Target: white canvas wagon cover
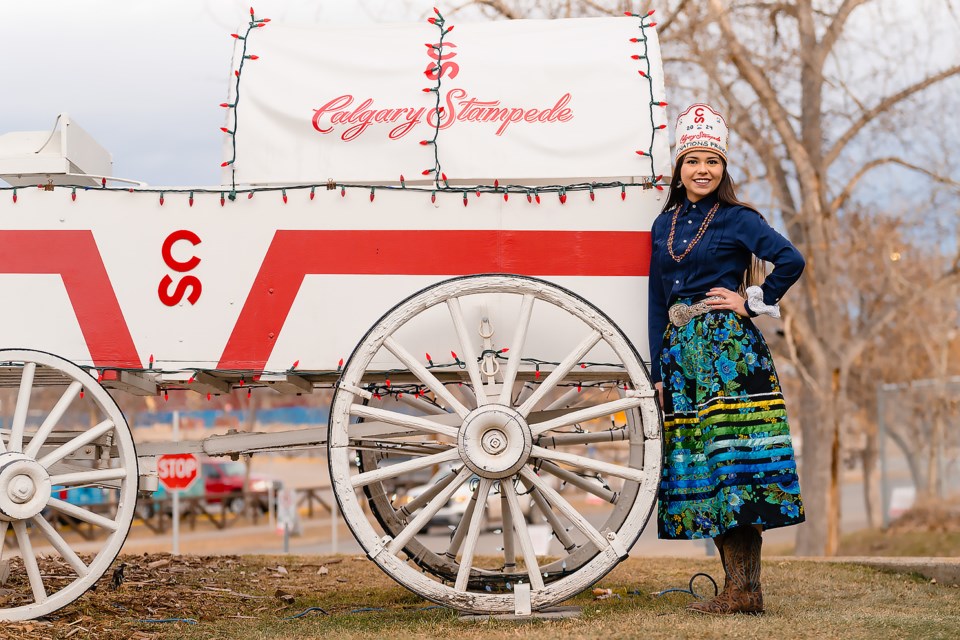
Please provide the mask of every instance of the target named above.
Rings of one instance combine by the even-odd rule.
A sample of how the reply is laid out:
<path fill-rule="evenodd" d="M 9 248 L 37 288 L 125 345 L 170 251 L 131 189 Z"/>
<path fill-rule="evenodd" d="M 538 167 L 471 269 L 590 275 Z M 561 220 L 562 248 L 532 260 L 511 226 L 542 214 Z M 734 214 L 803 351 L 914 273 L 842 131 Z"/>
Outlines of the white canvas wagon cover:
<path fill-rule="evenodd" d="M 409 180 L 422 177 L 422 171 L 434 167 L 434 147 L 420 142 L 435 139 L 443 172 L 453 180 L 476 181 L 561 181 L 669 174 L 668 136 L 652 134 L 663 123 L 664 109 L 651 106 L 664 98 L 659 45 L 654 28 L 641 29 L 641 20 L 626 16 L 615 18 L 506 21 L 438 26 L 427 22 L 386 25 L 295 26 L 270 23 L 238 33 L 233 70 L 239 72 L 230 94 L 225 150 L 224 183 L 308 182 L 331 178 L 340 181 L 396 181 L 402 173 Z M 437 123 L 436 107 L 443 109 Z"/>

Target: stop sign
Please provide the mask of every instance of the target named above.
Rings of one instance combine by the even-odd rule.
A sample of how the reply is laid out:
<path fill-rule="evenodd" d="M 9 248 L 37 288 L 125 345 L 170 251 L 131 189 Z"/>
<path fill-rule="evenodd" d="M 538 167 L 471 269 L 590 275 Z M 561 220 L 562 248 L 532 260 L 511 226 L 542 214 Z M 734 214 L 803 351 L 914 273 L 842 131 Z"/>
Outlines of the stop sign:
<path fill-rule="evenodd" d="M 197 479 L 199 467 L 198 458 L 192 454 L 168 454 L 159 456 L 157 463 L 159 481 L 168 491 L 185 490 Z"/>

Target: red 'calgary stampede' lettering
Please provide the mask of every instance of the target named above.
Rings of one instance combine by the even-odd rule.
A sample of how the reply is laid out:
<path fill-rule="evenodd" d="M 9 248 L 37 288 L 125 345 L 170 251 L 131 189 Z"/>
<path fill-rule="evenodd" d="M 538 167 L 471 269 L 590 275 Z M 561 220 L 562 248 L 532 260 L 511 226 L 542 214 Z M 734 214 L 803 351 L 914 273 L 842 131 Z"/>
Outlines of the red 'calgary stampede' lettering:
<path fill-rule="evenodd" d="M 695 134 L 682 133 L 678 141 L 678 144 L 686 144 L 684 143 L 700 140 L 709 140 L 720 144 L 720 137 L 717 135 L 712 135 L 704 131 L 700 131 Z"/>
<path fill-rule="evenodd" d="M 353 95 L 345 94 L 333 99 L 316 110 L 312 118 L 312 125 L 319 133 L 326 134 L 335 132 L 338 126 L 350 125 L 339 135 L 343 141 L 350 141 L 355 139 L 376 123 L 400 123 L 388 132 L 389 138 L 394 140 L 402 138 L 424 120 L 431 127 L 437 127 L 435 110 L 421 107 L 375 108 L 373 98 L 366 98 L 351 109 L 355 99 Z M 499 100 L 486 101 L 469 97 L 465 89 L 455 88 L 447 92 L 443 100 L 445 106 L 441 109 L 439 129 L 445 129 L 457 122 L 477 122 L 498 125 L 494 133 L 500 137 L 512 123 L 542 123 L 567 122 L 575 118 L 572 109 L 568 106 L 571 101 L 571 93 L 566 93 L 559 97 L 552 106 L 545 108 L 525 108 L 502 106 Z"/>

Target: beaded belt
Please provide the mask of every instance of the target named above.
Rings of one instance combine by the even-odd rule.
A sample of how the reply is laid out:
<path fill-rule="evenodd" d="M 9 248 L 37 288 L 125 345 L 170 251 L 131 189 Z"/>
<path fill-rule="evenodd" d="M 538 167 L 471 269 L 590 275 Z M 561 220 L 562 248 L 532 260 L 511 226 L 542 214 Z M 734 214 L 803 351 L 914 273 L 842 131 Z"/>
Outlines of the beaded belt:
<path fill-rule="evenodd" d="M 719 296 L 714 296 L 690 305 L 682 303 L 677 303 L 671 306 L 668 311 L 668 316 L 671 323 L 675 326 L 680 327 L 689 323 L 695 317 L 704 314 L 714 309 L 706 303 L 711 300 L 718 300 L 723 299 Z"/>

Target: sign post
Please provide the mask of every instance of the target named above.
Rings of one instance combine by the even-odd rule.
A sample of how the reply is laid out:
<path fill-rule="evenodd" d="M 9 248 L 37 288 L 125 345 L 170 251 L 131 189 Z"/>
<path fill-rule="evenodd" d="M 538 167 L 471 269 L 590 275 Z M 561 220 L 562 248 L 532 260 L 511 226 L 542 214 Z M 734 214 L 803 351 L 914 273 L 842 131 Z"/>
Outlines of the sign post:
<path fill-rule="evenodd" d="M 283 550 L 285 554 L 289 552 L 289 538 L 291 534 L 300 535 L 300 524 L 297 503 L 297 494 L 295 489 L 291 488 L 282 488 L 277 495 L 277 527 L 283 536 Z"/>
<path fill-rule="evenodd" d="M 173 547 L 172 552 L 175 556 L 179 554 L 179 522 L 180 518 L 179 503 L 179 495 L 181 491 L 191 486 L 198 476 L 199 462 L 196 456 L 192 454 L 169 454 L 158 457 L 158 473 L 159 481 L 172 496 Z"/>

